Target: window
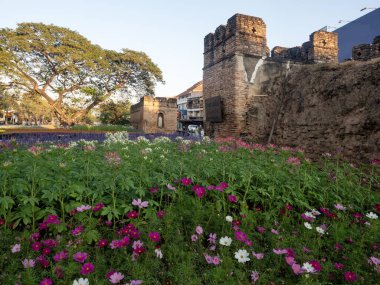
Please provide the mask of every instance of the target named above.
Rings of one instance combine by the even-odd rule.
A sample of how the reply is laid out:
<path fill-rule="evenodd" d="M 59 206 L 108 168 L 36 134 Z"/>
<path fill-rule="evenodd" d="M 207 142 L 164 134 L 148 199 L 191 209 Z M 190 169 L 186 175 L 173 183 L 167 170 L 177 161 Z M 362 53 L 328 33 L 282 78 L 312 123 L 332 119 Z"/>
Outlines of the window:
<path fill-rule="evenodd" d="M 163 128 L 164 126 L 164 115 L 161 113 L 159 113 L 158 116 L 157 124 L 158 128 Z"/>

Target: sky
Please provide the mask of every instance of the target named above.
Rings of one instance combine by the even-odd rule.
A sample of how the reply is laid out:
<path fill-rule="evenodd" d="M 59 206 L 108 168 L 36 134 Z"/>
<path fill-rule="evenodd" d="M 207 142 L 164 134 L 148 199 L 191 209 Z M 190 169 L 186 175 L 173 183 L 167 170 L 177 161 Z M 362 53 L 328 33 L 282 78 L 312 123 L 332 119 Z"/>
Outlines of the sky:
<path fill-rule="evenodd" d="M 268 45 L 271 50 L 275 46 L 291 47 L 300 45 L 307 40 L 311 33 L 325 26 L 330 26 L 338 28 L 350 21 L 362 16 L 372 10 L 359 11 L 364 7 L 373 8 L 380 7 L 380 0 L 286 0 L 172 0 L 66 0 L 62 1 L 48 0 L 0 0 L 0 6 L 2 11 L 0 19 L 0 28 L 15 28 L 18 22 L 39 22 L 66 27 L 78 32 L 94 43 L 104 48 L 119 51 L 123 48 L 146 52 L 163 72 L 165 85 L 159 84 L 156 89 L 156 96 L 169 97 L 177 95 L 202 79 L 203 55 L 203 39 L 208 33 L 213 32 L 220 24 L 226 24 L 228 19 L 236 13 L 250 15 L 262 18 L 267 26 L 267 33 Z"/>

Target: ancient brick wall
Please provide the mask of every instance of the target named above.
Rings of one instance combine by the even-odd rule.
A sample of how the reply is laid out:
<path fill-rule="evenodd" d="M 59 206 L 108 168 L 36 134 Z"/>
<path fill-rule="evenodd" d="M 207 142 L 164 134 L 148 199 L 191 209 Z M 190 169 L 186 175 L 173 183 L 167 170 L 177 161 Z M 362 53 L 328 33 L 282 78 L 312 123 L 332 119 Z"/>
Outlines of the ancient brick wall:
<path fill-rule="evenodd" d="M 259 18 L 237 14 L 229 20 L 227 26 L 219 26 L 214 34 L 207 35 L 205 39 L 204 70 L 205 126 L 206 134 L 213 136 L 243 136 L 255 142 L 266 143 L 271 139 L 276 143 L 304 147 L 309 151 L 319 153 L 343 147 L 345 155 L 363 159 L 369 158 L 379 152 L 380 133 L 379 128 L 380 77 L 379 66 L 372 63 L 367 66 L 357 62 L 338 66 L 337 34 L 320 31 L 312 33 L 309 40 L 300 47 L 290 48 L 275 47 L 272 51 L 272 57 L 268 58 L 265 35 L 265 23 Z M 222 120 L 213 120 L 214 106 L 207 108 L 207 100 L 211 98 L 220 98 L 222 102 Z M 376 39 L 370 49 L 372 54 L 372 46 L 376 46 L 380 40 Z"/>
<path fill-rule="evenodd" d="M 275 143 L 282 145 L 291 145 L 305 148 L 309 152 L 320 154 L 324 152 L 336 153 L 337 149 L 342 149 L 343 155 L 354 159 L 369 160 L 380 156 L 380 60 L 362 63 L 358 62 L 348 62 L 343 64 L 317 65 L 310 65 L 298 67 L 290 72 L 282 91 L 277 92 L 283 94 L 284 99 L 273 138 Z"/>
<path fill-rule="evenodd" d="M 364 44 L 358 45 L 353 47 L 352 52 L 352 59 L 355 60 L 365 61 L 368 60 L 375 58 L 379 58 L 380 56 L 380 36 L 378 36 L 373 39 L 372 45 L 370 44 Z"/>
<path fill-rule="evenodd" d="M 137 129 L 142 130 L 147 133 L 171 133 L 176 131 L 177 127 L 177 103 L 175 98 L 168 98 L 158 97 L 154 98 L 149 96 L 144 96 L 139 103 L 131 106 L 131 116 L 130 120 L 132 125 Z"/>

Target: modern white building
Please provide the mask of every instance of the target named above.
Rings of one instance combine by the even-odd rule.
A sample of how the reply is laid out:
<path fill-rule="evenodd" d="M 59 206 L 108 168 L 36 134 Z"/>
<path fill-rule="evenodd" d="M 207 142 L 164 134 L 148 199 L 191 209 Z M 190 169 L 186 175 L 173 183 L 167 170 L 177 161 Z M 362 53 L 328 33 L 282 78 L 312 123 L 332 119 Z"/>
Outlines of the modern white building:
<path fill-rule="evenodd" d="M 178 130 L 185 130 L 189 125 L 193 125 L 202 126 L 203 124 L 204 110 L 203 111 L 204 106 L 203 99 L 203 82 L 201 81 L 195 84 L 180 94 L 176 96 L 177 100 L 178 114 Z"/>

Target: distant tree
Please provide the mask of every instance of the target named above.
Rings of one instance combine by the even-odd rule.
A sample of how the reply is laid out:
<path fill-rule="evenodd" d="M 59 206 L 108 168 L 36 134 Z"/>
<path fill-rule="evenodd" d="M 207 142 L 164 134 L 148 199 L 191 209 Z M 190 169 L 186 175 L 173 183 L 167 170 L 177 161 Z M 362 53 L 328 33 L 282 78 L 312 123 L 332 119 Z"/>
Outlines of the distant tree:
<path fill-rule="evenodd" d="M 130 98 L 154 94 L 154 87 L 157 82 L 163 82 L 161 71 L 145 53 L 124 49 L 120 52 L 105 50 L 98 46 L 93 44 L 83 36 L 69 29 L 40 23 L 21 23 L 14 29 L 0 29 L 0 78 L 3 87 L 12 88 L 17 88 L 27 93 L 34 92 L 46 101 L 62 124 L 73 124 L 79 121 L 88 114 L 91 109 L 113 96 Z"/>
<path fill-rule="evenodd" d="M 101 122 L 105 124 L 124 125 L 129 123 L 130 109 L 131 103 L 128 101 L 120 102 L 116 102 L 109 100 L 100 106 L 100 117 Z"/>

